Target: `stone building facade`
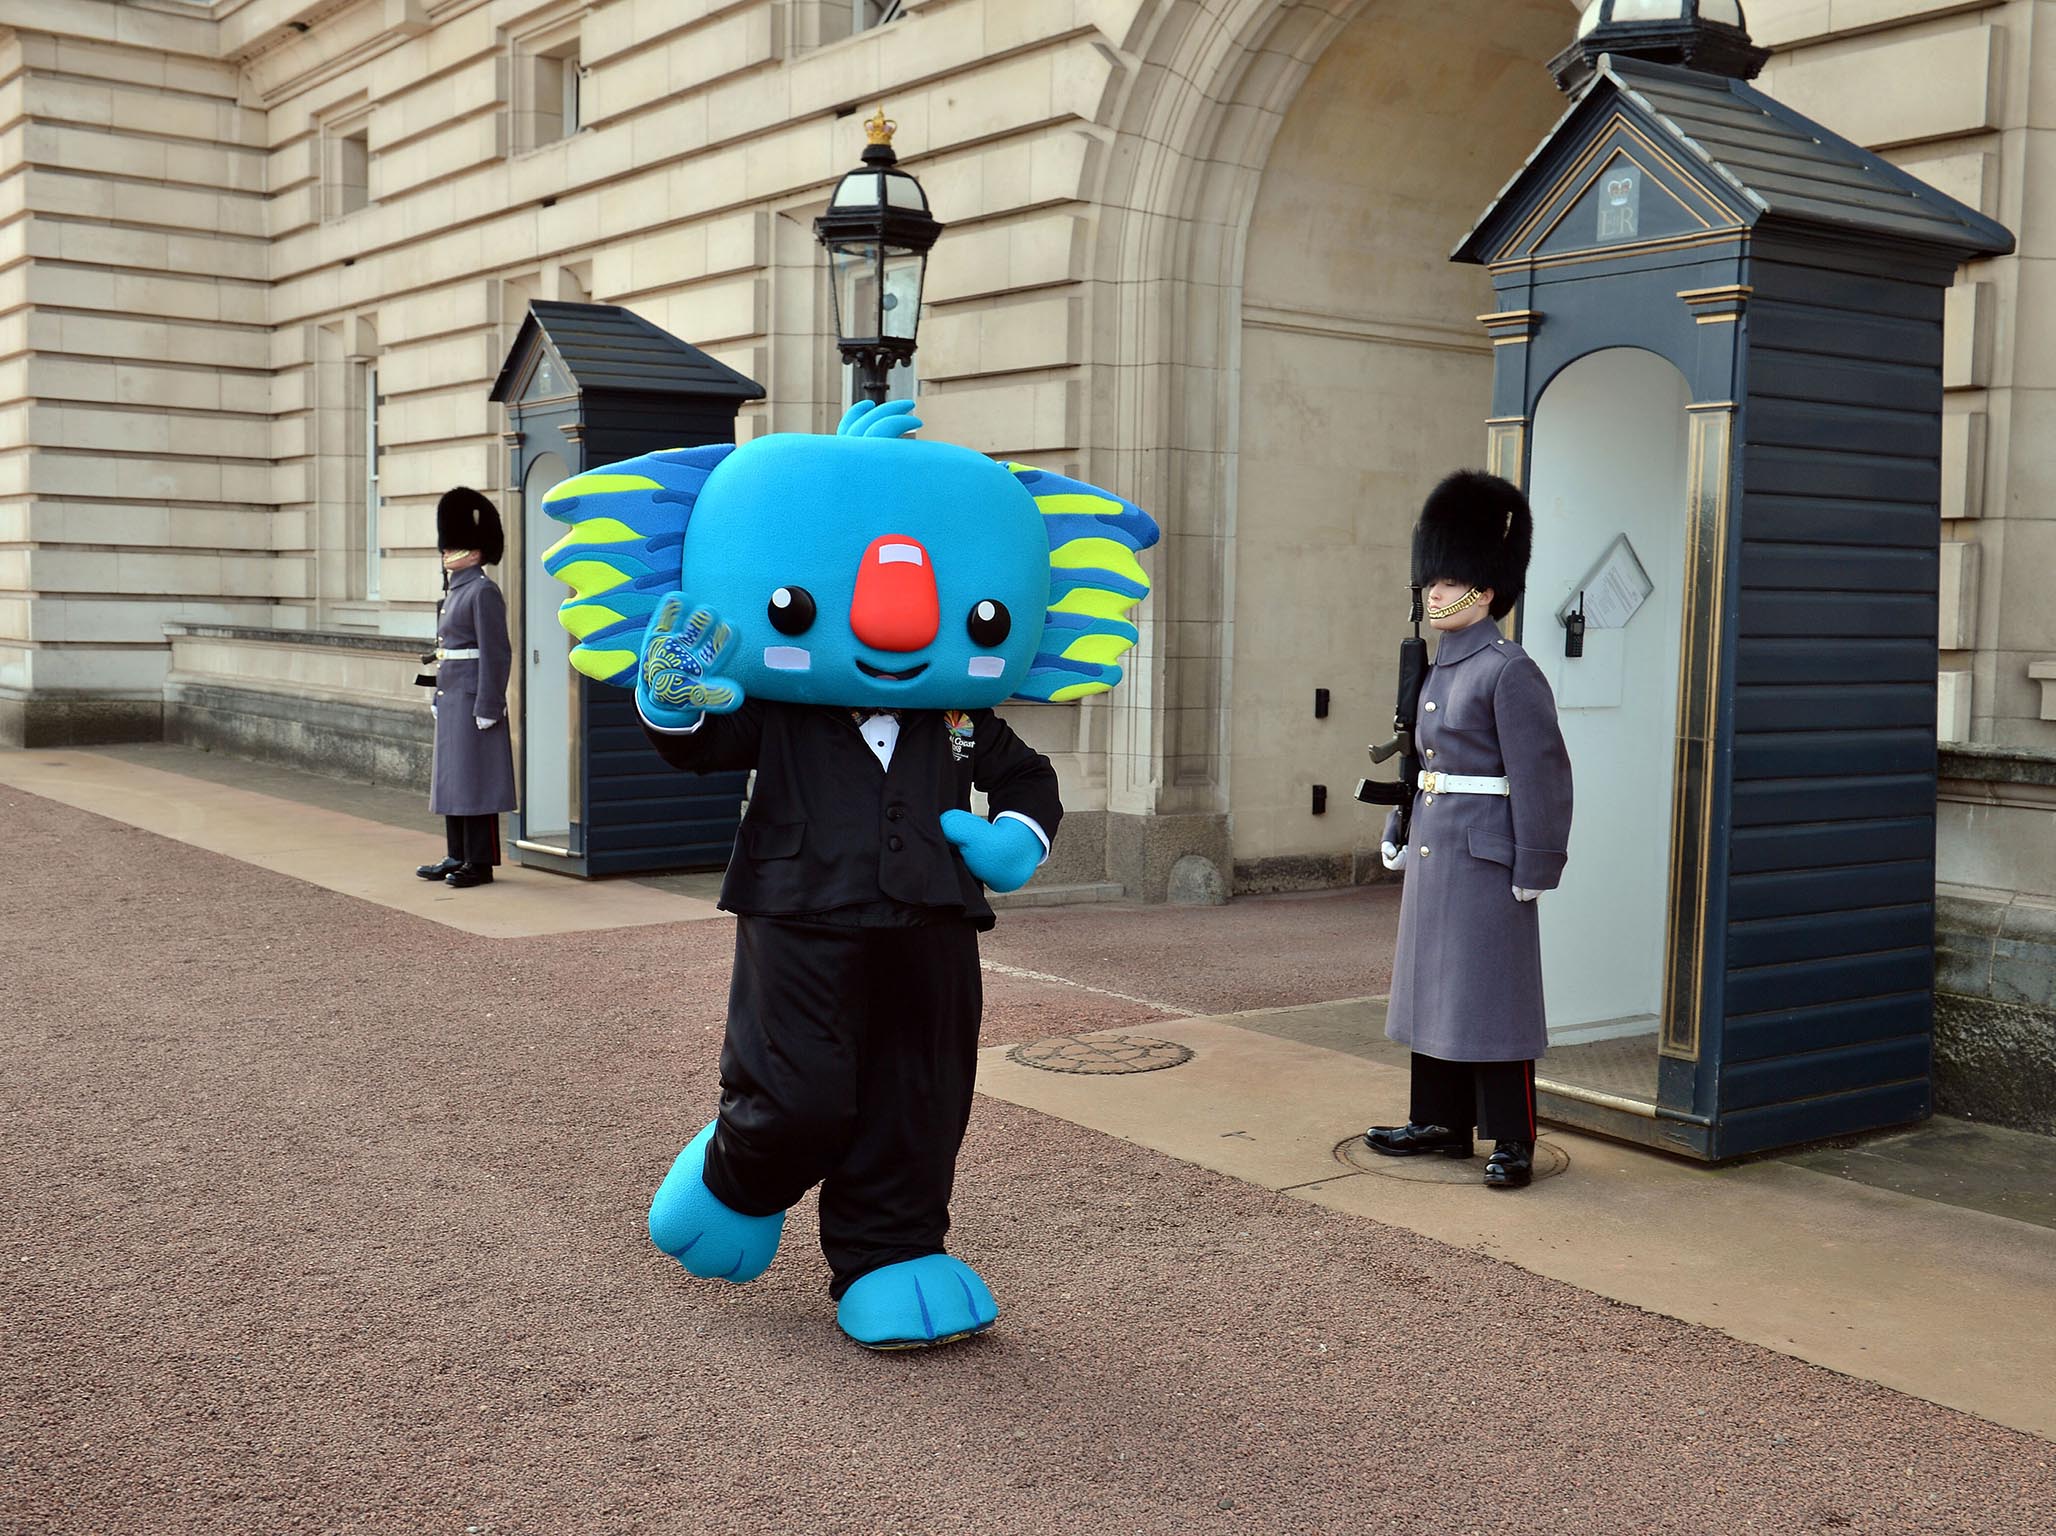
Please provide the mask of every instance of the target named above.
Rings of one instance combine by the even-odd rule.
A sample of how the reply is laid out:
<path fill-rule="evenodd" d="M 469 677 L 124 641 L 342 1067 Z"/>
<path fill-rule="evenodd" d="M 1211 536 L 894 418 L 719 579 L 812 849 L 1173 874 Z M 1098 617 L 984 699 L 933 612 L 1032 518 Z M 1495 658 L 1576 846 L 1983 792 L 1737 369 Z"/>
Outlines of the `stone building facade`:
<path fill-rule="evenodd" d="M 622 303 L 767 386 L 740 431 L 827 429 L 846 396 L 813 220 L 881 103 L 947 231 L 932 257 L 916 370 L 929 434 L 1119 486 L 1165 526 L 1130 684 L 1081 708 L 1019 710 L 1019 726 L 1059 758 L 1071 804 L 1060 877 L 1160 900 L 1180 880 L 1252 891 L 1363 879 L 1376 826 L 1347 796 L 1389 714 L 1411 513 L 1440 470 L 1482 458 L 1491 354 L 1486 275 L 1444 258 L 1563 108 L 1543 64 L 1568 41 L 1581 7 L 1569 0 L 0 0 L 0 742 L 43 744 L 170 736 L 404 780 L 420 774 L 428 725 L 409 679 L 438 594 L 432 505 L 452 482 L 484 487 L 507 509 L 514 604 L 531 549 L 489 385 L 532 298 Z M 1943 974 L 1985 1041 L 2050 1029 L 2056 966 L 2056 344 L 2056 15 L 2046 0 L 1750 0 L 1751 31 L 1776 52 L 1762 86 L 2019 232 L 2018 254 L 1964 271 L 1949 308 L 1941 627 L 1941 871 L 1954 903 Z"/>

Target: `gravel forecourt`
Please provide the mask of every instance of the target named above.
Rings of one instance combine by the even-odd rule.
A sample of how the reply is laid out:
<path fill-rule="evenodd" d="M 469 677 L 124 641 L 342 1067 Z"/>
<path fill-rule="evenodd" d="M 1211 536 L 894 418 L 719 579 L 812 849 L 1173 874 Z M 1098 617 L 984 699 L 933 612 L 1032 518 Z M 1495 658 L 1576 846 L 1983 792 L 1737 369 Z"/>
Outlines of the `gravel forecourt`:
<path fill-rule="evenodd" d="M 935 1353 L 872 1356 L 837 1334 L 807 1201 L 769 1275 L 745 1289 L 695 1282 L 650 1247 L 642 1223 L 654 1182 L 713 1106 L 732 929 L 723 921 L 504 942 L 479 940 L 2 788 L 5 1134 L 0 1144 L 0 1531 L 41 1536 L 188 1533 L 1261 1533 L 2046 1532 L 2056 1527 L 2056 1446 L 1385 1226 L 1349 1219 L 1015 1107 L 980 1099 L 960 1167 L 953 1246 L 988 1275 L 1003 1310 L 984 1339 Z M 1390 889 L 1325 900 L 1265 900 L 1205 911 L 1087 908 L 1008 913 L 988 946 L 988 1040 L 1007 1041 L 1217 1011 L 1379 992 L 1390 957 L 1359 937 Z"/>

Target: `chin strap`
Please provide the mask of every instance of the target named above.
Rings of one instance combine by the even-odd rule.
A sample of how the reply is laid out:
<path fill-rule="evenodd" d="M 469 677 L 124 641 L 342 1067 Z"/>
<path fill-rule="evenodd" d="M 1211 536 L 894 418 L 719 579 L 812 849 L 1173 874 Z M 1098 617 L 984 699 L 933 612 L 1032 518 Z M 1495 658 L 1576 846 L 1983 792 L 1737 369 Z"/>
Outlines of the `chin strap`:
<path fill-rule="evenodd" d="M 1439 608 L 1432 605 L 1427 608 L 1428 617 L 1432 620 L 1441 620 L 1465 611 L 1479 601 L 1482 595 L 1480 589 L 1472 587 L 1463 596 L 1448 606 Z"/>

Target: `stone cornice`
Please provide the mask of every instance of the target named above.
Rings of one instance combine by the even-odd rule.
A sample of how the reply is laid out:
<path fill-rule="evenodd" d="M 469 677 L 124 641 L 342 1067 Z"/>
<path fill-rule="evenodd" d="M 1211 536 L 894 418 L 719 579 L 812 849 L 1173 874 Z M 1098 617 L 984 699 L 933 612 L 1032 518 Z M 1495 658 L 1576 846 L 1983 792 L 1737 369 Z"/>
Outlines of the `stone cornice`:
<path fill-rule="evenodd" d="M 432 636 L 414 637 L 379 634 L 364 634 L 188 622 L 167 624 L 163 627 L 168 638 L 185 637 L 228 640 L 258 644 L 372 651 L 417 657 L 436 643 Z"/>
<path fill-rule="evenodd" d="M 1942 779 L 1991 784 L 2014 784 L 2056 787 L 2056 753 L 2024 747 L 1975 744 L 1949 744 L 1939 750 L 1939 772 Z"/>

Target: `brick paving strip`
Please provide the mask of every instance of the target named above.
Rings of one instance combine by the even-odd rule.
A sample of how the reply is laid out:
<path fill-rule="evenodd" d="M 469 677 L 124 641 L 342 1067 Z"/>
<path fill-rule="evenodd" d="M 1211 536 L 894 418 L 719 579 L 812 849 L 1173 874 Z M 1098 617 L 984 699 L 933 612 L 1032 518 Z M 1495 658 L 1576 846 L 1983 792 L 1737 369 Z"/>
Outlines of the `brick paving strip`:
<path fill-rule="evenodd" d="M 0 782 L 322 887 L 480 936 L 511 938 L 559 932 L 711 919 L 721 916 L 713 901 L 671 894 L 631 881 L 594 882 L 576 904 L 563 901 L 561 878 L 508 865 L 499 871 L 490 903 L 433 882 L 393 878 L 443 857 L 441 838 L 338 811 L 258 794 L 129 759 L 83 751 L 0 753 Z"/>
<path fill-rule="evenodd" d="M 723 920 L 481 938 L 0 787 L 0 934 L 5 936 L 0 1093 L 0 1532 L 1139 1532 L 2032 1532 L 2056 1524 L 2056 1449 L 2046 1441 L 1373 1220 L 1320 1206 L 1019 1106 L 981 1096 L 961 1166 L 954 1245 L 991 1278 L 1004 1312 L 991 1337 L 933 1355 L 875 1358 L 836 1335 L 806 1203 L 771 1274 L 743 1290 L 693 1284 L 640 1231 L 651 1182 L 712 1102 L 730 934 Z M 1339 958 L 1331 938 L 1365 906 L 1335 902 L 1204 914 L 1084 910 L 1009 920 L 988 952 L 1002 964 L 1217 1014 L 1377 992 L 1377 958 Z M 1102 993 L 996 972 L 988 977 L 988 1045 L 1104 1030 L 1148 1036 L 1187 1026 Z M 1200 1072 L 1204 1058 L 1129 1084 Z"/>

